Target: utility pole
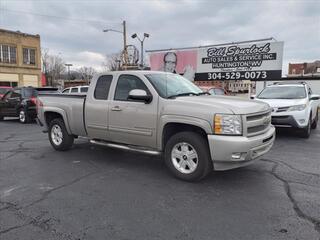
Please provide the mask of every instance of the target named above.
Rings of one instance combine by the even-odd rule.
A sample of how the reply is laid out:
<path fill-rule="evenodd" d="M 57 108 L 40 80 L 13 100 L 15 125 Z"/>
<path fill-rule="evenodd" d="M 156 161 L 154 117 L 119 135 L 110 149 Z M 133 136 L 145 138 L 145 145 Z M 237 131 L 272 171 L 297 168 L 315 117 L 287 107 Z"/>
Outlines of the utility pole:
<path fill-rule="evenodd" d="M 127 69 L 128 60 L 127 51 L 127 47 L 126 30 L 126 22 L 125 19 L 122 23 L 123 26 L 123 30 L 121 31 L 113 29 L 104 29 L 103 32 L 114 32 L 121 33 L 123 36 L 123 63 L 124 69 Z"/>
<path fill-rule="evenodd" d="M 123 32 L 124 48 L 124 68 L 126 71 L 127 67 L 127 52 L 126 45 L 127 47 L 126 38 L 126 22 L 124 19 L 123 24 Z"/>
<path fill-rule="evenodd" d="M 70 64 L 66 63 L 65 66 L 67 66 L 68 70 L 68 76 L 69 84 L 71 82 L 70 69 L 71 66 L 73 66 L 73 64 L 68 63 Z"/>

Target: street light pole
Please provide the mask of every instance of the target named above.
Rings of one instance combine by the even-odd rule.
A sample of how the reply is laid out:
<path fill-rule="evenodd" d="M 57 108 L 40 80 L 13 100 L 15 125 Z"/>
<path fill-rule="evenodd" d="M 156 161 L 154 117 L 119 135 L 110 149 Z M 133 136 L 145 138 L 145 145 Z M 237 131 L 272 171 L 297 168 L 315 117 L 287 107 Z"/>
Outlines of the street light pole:
<path fill-rule="evenodd" d="M 127 47 L 126 38 L 126 22 L 124 19 L 123 24 L 123 32 L 124 48 L 124 66 L 126 70 L 127 62 L 127 54 L 126 45 Z"/>
<path fill-rule="evenodd" d="M 148 33 L 144 33 L 144 36 L 142 40 L 139 37 L 135 32 L 131 37 L 134 39 L 135 38 L 136 38 L 140 41 L 141 47 L 141 56 L 140 63 L 140 67 L 142 70 L 144 66 L 144 62 L 143 57 L 144 57 L 143 50 L 143 46 L 145 38 L 149 38 L 150 35 Z"/>
<path fill-rule="evenodd" d="M 66 63 L 65 66 L 67 66 L 68 70 L 68 74 L 69 84 L 71 82 L 70 71 L 70 67 L 74 65 L 72 64 L 68 63 L 70 64 Z"/>
<path fill-rule="evenodd" d="M 122 23 L 123 27 L 123 31 L 116 30 L 112 29 L 106 29 L 102 31 L 105 32 L 110 32 L 110 31 L 119 33 L 123 34 L 123 50 L 124 64 L 123 64 L 126 70 L 127 62 L 127 52 L 126 45 L 127 47 L 126 31 L 126 23 L 125 19 Z"/>

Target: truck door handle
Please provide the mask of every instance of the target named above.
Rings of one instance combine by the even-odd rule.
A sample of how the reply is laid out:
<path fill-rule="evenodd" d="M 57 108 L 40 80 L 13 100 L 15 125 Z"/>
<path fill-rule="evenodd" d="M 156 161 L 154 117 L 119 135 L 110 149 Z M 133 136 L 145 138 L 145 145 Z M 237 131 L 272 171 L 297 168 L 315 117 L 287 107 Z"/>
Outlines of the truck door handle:
<path fill-rule="evenodd" d="M 113 111 L 122 111 L 122 110 L 119 106 L 115 106 L 110 109 Z"/>

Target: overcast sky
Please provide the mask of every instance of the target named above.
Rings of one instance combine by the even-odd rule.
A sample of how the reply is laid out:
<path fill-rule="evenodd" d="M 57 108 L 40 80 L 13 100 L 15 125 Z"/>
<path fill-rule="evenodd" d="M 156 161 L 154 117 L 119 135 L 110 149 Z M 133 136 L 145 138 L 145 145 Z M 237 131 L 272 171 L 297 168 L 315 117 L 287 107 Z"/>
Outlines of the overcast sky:
<path fill-rule="evenodd" d="M 123 45 L 121 33 L 103 33 L 102 29 L 109 28 L 121 30 L 123 20 L 127 21 L 128 40 L 129 44 L 135 44 L 139 49 L 139 43 L 135 40 L 128 37 L 135 32 L 141 35 L 145 32 L 150 33 L 150 38 L 145 41 L 145 49 L 155 49 L 196 46 L 271 37 L 284 42 L 284 50 L 283 73 L 287 72 L 288 62 L 298 62 L 320 60 L 320 1 L 316 0 L 291 1 L 287 0 L 265 1 L 230 1 L 174 0 L 162 1 L 158 0 L 104 1 L 59 1 L 26 1 L 0 0 L 0 28 L 41 35 L 41 47 L 48 48 L 52 54 L 61 54 L 65 61 L 72 63 L 76 66 L 91 66 L 100 69 L 106 55 L 120 51 Z"/>

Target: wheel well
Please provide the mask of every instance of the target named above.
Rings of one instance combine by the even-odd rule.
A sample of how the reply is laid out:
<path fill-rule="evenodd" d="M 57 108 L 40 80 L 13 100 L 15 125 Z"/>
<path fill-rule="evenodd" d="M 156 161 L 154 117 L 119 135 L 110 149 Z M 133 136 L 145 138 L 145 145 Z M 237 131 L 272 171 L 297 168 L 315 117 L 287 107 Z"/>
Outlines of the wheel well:
<path fill-rule="evenodd" d="M 58 113 L 54 112 L 45 112 L 44 115 L 47 126 L 49 126 L 50 122 L 54 119 L 59 118 L 63 119 L 62 115 Z"/>
<path fill-rule="evenodd" d="M 199 134 L 205 138 L 207 142 L 207 135 L 205 131 L 200 127 L 188 124 L 178 123 L 167 123 L 164 127 L 162 137 L 162 148 L 164 149 L 165 146 L 170 137 L 179 132 L 189 131 L 191 132 L 195 132 Z"/>

